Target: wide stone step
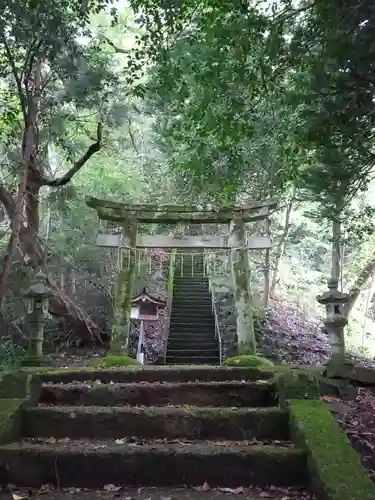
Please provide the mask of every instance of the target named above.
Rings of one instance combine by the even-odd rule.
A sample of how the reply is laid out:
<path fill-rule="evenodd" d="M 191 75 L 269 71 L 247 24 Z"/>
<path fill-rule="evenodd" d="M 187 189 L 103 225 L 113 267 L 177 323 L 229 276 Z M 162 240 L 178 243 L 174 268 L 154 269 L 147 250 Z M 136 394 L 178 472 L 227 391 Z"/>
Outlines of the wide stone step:
<path fill-rule="evenodd" d="M 192 331 L 187 328 L 182 328 L 180 331 L 178 328 L 172 327 L 170 328 L 169 339 L 184 340 L 188 341 L 201 342 L 213 342 L 213 341 L 217 342 L 215 335 L 214 326 L 210 325 L 209 327 L 205 328 L 200 327 L 199 331 Z"/>
<path fill-rule="evenodd" d="M 198 329 L 202 327 L 206 327 L 214 326 L 214 322 L 213 317 L 209 318 L 208 317 L 200 318 L 192 318 L 187 315 L 185 317 L 179 316 L 175 318 L 172 314 L 170 326 L 177 327 L 180 325 L 183 327 L 190 326 L 192 331 Z"/>
<path fill-rule="evenodd" d="M 189 291 L 191 295 L 195 293 L 201 293 L 210 294 L 208 283 L 207 284 L 201 283 L 203 284 L 193 283 L 179 283 L 174 282 L 174 293 L 179 292 L 185 292 L 189 293 Z"/>
<path fill-rule="evenodd" d="M 197 321 L 193 320 L 189 322 L 188 318 L 182 319 L 178 318 L 174 318 L 173 321 L 171 319 L 170 328 L 178 332 L 181 326 L 181 332 L 190 333 L 195 336 L 201 333 L 209 333 L 215 330 L 215 325 L 214 321 L 208 322 L 210 321 Z"/>
<path fill-rule="evenodd" d="M 49 384 L 43 385 L 40 399 L 41 403 L 53 405 L 104 406 L 141 405 L 148 406 L 189 405 L 199 407 L 266 407 L 275 405 L 274 386 L 264 382 L 194 382 L 158 383 L 102 384 L 95 382 L 84 384 Z"/>
<path fill-rule="evenodd" d="M 217 337 L 216 337 L 214 332 L 214 328 L 211 328 L 205 332 L 192 332 L 187 330 L 183 330 L 179 331 L 177 329 L 173 329 L 173 331 L 170 331 L 168 338 L 168 343 L 173 343 L 173 342 L 185 344 L 192 343 L 196 344 L 197 342 L 201 345 L 206 344 L 215 344 L 216 347 L 218 343 Z"/>
<path fill-rule="evenodd" d="M 213 349 L 206 350 L 198 346 L 198 348 L 189 350 L 187 349 L 173 350 L 169 348 L 167 350 L 167 357 L 175 357 L 177 358 L 186 356 L 187 357 L 219 357 L 219 351 L 218 346 Z"/>
<path fill-rule="evenodd" d="M 212 351 L 216 352 L 218 349 L 218 341 L 213 336 L 208 339 L 196 339 L 191 338 L 186 339 L 183 337 L 181 337 L 181 341 L 178 337 L 174 336 L 168 341 L 167 348 L 169 350 L 192 350 L 203 349 Z"/>
<path fill-rule="evenodd" d="M 170 337 L 180 338 L 184 337 L 185 338 L 189 337 L 197 342 L 210 340 L 212 342 L 215 338 L 215 330 L 214 325 L 194 327 L 188 328 L 188 325 L 177 324 L 175 325 L 170 325 Z"/>
<path fill-rule="evenodd" d="M 215 329 L 214 324 L 204 326 L 204 325 L 191 326 L 189 329 L 187 323 L 183 324 L 171 324 L 170 329 L 171 335 L 176 336 L 176 338 L 178 334 L 185 337 L 190 336 L 190 338 L 195 340 L 198 342 L 204 339 L 208 339 L 212 340 L 215 339 Z"/>
<path fill-rule="evenodd" d="M 174 356 L 166 356 L 166 364 L 169 365 L 220 365 L 220 361 L 219 356 L 209 357 L 193 357 L 184 355 L 180 357 Z"/>
<path fill-rule="evenodd" d="M 179 283 L 174 282 L 174 293 L 187 293 L 191 295 L 195 293 L 203 293 L 207 295 L 210 294 L 208 284 L 188 283 Z"/>
<path fill-rule="evenodd" d="M 88 438 L 93 439 L 126 437 L 179 439 L 177 438 L 224 440 L 258 439 L 285 440 L 289 438 L 288 423 L 288 413 L 280 408 L 232 408 L 224 407 L 214 408 L 189 407 L 150 407 L 92 406 L 59 406 L 55 407 L 41 406 L 25 409 L 22 413 L 21 434 L 25 437 L 50 437 L 61 438 L 68 437 L 73 439 Z"/>
<path fill-rule="evenodd" d="M 205 291 L 205 293 L 210 293 L 209 290 L 209 285 L 207 280 L 207 282 L 199 281 L 198 280 L 192 281 L 192 278 L 176 278 L 173 283 L 174 287 L 174 292 L 177 291 L 184 290 L 189 291 Z"/>
<path fill-rule="evenodd" d="M 176 311 L 172 309 L 171 318 L 172 319 L 186 318 L 188 317 L 195 321 L 195 322 L 204 321 L 208 322 L 209 321 L 213 319 L 214 317 L 211 310 L 206 313 L 202 313 L 198 311 L 199 306 L 198 305 L 195 309 L 189 310 L 185 309 L 181 309 L 178 311 Z"/>
<path fill-rule="evenodd" d="M 180 294 L 182 295 L 175 295 L 173 298 L 172 304 L 181 306 L 185 307 L 189 305 L 191 306 L 193 304 L 198 304 L 203 307 L 204 310 L 208 308 L 208 307 L 212 307 L 212 302 L 211 297 L 207 297 L 206 294 L 197 294 L 193 296 L 189 296 L 185 294 Z"/>
<path fill-rule="evenodd" d="M 179 339 L 174 336 L 170 337 L 167 346 L 168 350 L 172 351 L 175 350 L 193 350 L 200 349 L 214 351 L 218 349 L 218 340 L 211 338 L 207 341 L 202 341 L 199 339 L 195 339 L 191 337 L 187 338 L 183 337 Z"/>
<path fill-rule="evenodd" d="M 178 280 L 176 285 L 180 285 L 180 280 L 183 284 L 188 285 L 191 283 L 193 285 L 202 285 L 208 288 L 207 272 L 204 273 L 201 271 L 194 272 L 193 276 L 191 273 L 191 270 L 185 270 L 181 276 L 178 272 L 177 277 L 175 274 L 175 279 Z"/>
<path fill-rule="evenodd" d="M 181 270 L 183 270 L 184 276 L 189 276 L 191 275 L 195 277 L 200 275 L 205 276 L 206 268 L 202 261 L 199 261 L 195 259 L 193 261 L 189 259 L 187 262 L 183 261 L 183 265 L 179 265 L 175 268 L 178 274 Z"/>
<path fill-rule="evenodd" d="M 79 382 L 92 381 L 100 381 L 104 383 L 113 383 L 158 382 L 162 379 L 164 382 L 215 381 L 238 381 L 245 380 L 249 381 L 264 380 L 271 379 L 274 375 L 271 371 L 262 371 L 245 367 L 227 367 L 223 366 L 205 367 L 188 365 L 186 366 L 167 367 L 163 366 L 147 366 L 127 368 L 115 368 L 108 370 L 96 370 L 90 369 L 70 370 L 48 371 L 40 374 L 40 378 L 43 383 L 67 383 L 75 381 Z"/>
<path fill-rule="evenodd" d="M 208 319 L 213 317 L 213 313 L 211 304 L 208 306 L 206 305 L 202 307 L 202 305 L 197 304 L 193 306 L 190 304 L 185 304 L 181 302 L 172 306 L 171 314 L 178 316 L 193 316 L 197 319 L 202 318 L 206 318 Z"/>
<path fill-rule="evenodd" d="M 212 314 L 212 304 L 211 297 L 209 300 L 201 299 L 197 297 L 193 300 L 188 301 L 183 297 L 178 299 L 174 299 L 172 303 L 172 307 L 177 310 L 187 311 L 185 310 L 188 309 L 194 311 L 200 314 Z M 195 308 L 199 305 L 199 309 Z"/>
<path fill-rule="evenodd" d="M 215 344 L 216 348 L 218 342 L 213 329 L 208 332 L 196 334 L 196 333 L 187 331 L 183 332 L 171 329 L 169 335 L 169 341 L 172 342 L 174 341 L 179 342 L 179 341 L 184 342 L 194 342 L 194 344 L 199 345 L 207 343 Z"/>
<path fill-rule="evenodd" d="M 204 303 L 197 300 L 196 302 L 188 302 L 183 300 L 172 302 L 172 310 L 174 309 L 178 311 L 179 313 L 188 314 L 191 312 L 195 312 L 199 315 L 206 316 L 212 315 L 212 301 Z"/>
<path fill-rule="evenodd" d="M 183 484 L 195 486 L 207 483 L 212 487 L 221 486 L 231 487 L 246 486 L 304 486 L 308 483 L 308 478 L 305 453 L 301 450 L 286 446 L 268 445 L 253 445 L 233 443 L 193 443 L 189 444 L 171 443 L 146 443 L 136 446 L 132 443 L 121 445 L 114 442 L 92 441 L 64 441 L 55 443 L 19 442 L 0 446 L 0 459 L 6 462 L 9 467 L 10 482 L 19 486 L 38 487 L 44 484 L 50 484 L 61 487 L 101 488 L 107 484 L 135 486 L 179 486 Z"/>

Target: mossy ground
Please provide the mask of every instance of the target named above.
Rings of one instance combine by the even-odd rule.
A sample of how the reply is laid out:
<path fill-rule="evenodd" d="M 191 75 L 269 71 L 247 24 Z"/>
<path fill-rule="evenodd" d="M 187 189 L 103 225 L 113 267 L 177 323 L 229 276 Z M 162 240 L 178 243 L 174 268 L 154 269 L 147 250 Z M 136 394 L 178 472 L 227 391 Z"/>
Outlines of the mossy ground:
<path fill-rule="evenodd" d="M 265 358 L 259 356 L 253 355 L 242 355 L 234 357 L 228 358 L 224 361 L 223 365 L 228 366 L 240 367 L 259 368 L 267 368 L 274 367 L 274 364 L 269 360 Z"/>
<path fill-rule="evenodd" d="M 359 456 L 351 446 L 348 439 L 335 422 L 327 406 L 322 401 L 304 400 L 290 400 L 288 403 L 291 419 L 292 434 L 297 444 L 307 450 L 309 467 L 312 476 L 316 497 L 323 500 L 375 500 L 375 486 L 361 465 Z"/>
<path fill-rule="evenodd" d="M 140 366 L 140 363 L 135 359 L 128 356 L 122 355 L 115 355 L 109 354 L 101 358 L 97 358 L 92 360 L 91 365 L 92 367 L 103 368 L 121 367 L 136 366 Z"/>

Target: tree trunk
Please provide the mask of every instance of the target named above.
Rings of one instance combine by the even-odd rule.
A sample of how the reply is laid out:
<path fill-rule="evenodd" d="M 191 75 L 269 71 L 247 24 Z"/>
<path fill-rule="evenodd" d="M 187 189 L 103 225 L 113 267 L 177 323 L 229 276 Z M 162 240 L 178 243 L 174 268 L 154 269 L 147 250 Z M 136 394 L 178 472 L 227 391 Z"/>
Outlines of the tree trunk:
<path fill-rule="evenodd" d="M 334 219 L 332 223 L 332 248 L 331 271 L 331 279 L 336 280 L 339 284 L 342 270 L 341 267 L 341 223 L 340 219 Z"/>
<path fill-rule="evenodd" d="M 19 243 L 20 230 L 22 222 L 22 211 L 25 200 L 27 173 L 28 158 L 27 157 L 30 153 L 30 141 L 29 137 L 26 141 L 26 154 L 22 161 L 22 165 L 21 169 L 20 178 L 15 206 L 14 214 L 11 220 L 11 234 L 7 246 L 0 274 L 0 308 L 3 309 L 6 294 L 8 287 L 8 283 L 11 272 L 14 255 Z M 27 136 L 31 136 L 29 130 L 27 132 Z"/>
<path fill-rule="evenodd" d="M 36 63 L 34 73 L 34 87 L 28 105 L 27 114 L 22 141 L 21 154 L 21 168 L 19 185 L 17 195 L 11 220 L 11 234 L 8 243 L 0 275 L 0 307 L 2 308 L 7 288 L 12 266 L 13 258 L 20 241 L 20 232 L 23 225 L 23 216 L 25 200 L 27 196 L 27 182 L 30 166 L 33 168 L 36 157 L 37 141 L 37 120 L 41 88 L 41 62 L 39 59 Z"/>
<path fill-rule="evenodd" d="M 278 287 L 280 280 L 280 273 L 281 261 L 285 248 L 285 244 L 289 234 L 291 226 L 290 221 L 293 208 L 294 201 L 295 199 L 296 189 L 294 188 L 292 196 L 286 208 L 285 212 L 284 225 L 283 232 L 277 245 L 275 250 L 274 257 L 274 267 L 271 284 L 270 295 L 271 297 L 275 295 L 276 289 Z"/>

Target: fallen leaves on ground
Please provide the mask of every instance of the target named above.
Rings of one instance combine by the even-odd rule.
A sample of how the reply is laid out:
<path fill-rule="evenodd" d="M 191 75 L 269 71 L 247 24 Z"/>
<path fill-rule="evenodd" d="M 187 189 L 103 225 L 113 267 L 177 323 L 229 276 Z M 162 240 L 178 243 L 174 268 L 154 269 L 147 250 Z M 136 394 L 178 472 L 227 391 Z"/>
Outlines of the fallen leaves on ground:
<path fill-rule="evenodd" d="M 320 399 L 321 400 L 329 403 L 334 402 L 342 402 L 343 400 L 339 398 L 334 397 L 326 395 L 325 396 L 321 396 Z"/>
<path fill-rule="evenodd" d="M 218 492 L 236 495 L 252 492 L 261 498 L 274 498 L 280 500 L 313 500 L 314 496 L 306 490 L 295 488 L 281 488 L 274 486 L 270 486 L 266 488 L 261 488 L 251 487 L 246 489 L 242 486 L 235 488 L 223 487 L 211 488 L 207 482 L 202 483 L 204 484 L 193 488 L 199 492 Z M 281 498 L 280 495 L 284 495 Z"/>
<path fill-rule="evenodd" d="M 113 492 L 117 492 L 121 490 L 121 486 L 116 486 L 113 484 L 107 484 L 103 486 L 104 491 Z"/>

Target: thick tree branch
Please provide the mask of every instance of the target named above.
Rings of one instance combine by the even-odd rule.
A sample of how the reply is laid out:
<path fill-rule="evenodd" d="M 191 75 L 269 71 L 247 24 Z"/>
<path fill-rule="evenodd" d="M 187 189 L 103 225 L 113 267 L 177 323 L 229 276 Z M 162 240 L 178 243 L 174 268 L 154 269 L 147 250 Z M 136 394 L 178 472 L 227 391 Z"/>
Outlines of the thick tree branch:
<path fill-rule="evenodd" d="M 74 164 L 71 169 L 62 176 L 56 179 L 49 179 L 46 177 L 41 177 L 41 185 L 45 185 L 51 187 L 60 187 L 65 185 L 69 183 L 76 173 L 78 173 L 81 169 L 91 157 L 101 149 L 102 145 L 102 124 L 100 121 L 97 126 L 97 141 L 91 144 L 83 156 L 78 160 Z"/>

